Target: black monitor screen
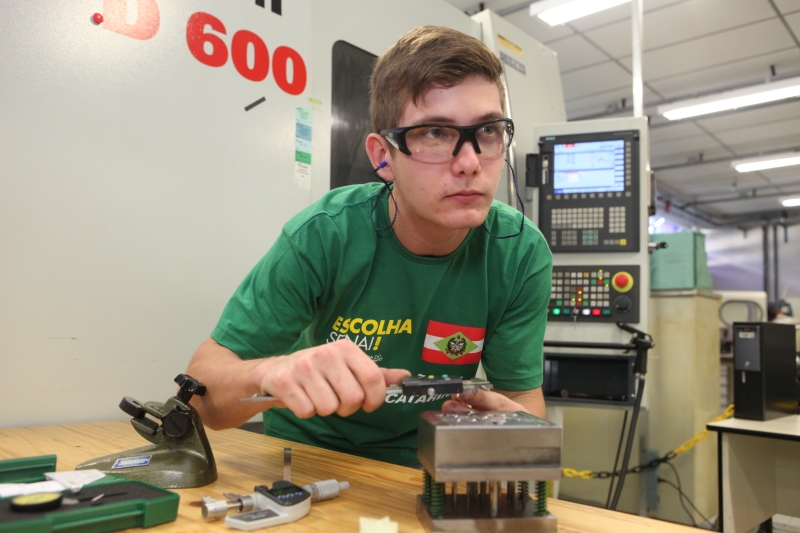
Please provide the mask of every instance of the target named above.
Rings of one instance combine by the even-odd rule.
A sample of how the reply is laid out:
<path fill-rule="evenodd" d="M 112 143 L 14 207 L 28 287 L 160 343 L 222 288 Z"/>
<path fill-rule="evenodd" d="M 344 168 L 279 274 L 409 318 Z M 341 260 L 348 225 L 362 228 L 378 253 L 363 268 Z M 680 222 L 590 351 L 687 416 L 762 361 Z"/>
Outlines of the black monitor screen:
<path fill-rule="evenodd" d="M 620 192 L 624 190 L 625 184 L 625 140 L 614 140 L 555 144 L 553 148 L 553 185 L 555 194 Z"/>

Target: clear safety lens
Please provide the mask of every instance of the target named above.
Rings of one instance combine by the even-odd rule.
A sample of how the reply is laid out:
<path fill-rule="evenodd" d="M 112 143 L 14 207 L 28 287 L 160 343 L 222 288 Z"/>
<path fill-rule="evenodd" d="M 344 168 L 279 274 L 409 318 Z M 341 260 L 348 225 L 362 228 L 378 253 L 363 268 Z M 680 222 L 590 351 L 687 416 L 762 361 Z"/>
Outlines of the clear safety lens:
<path fill-rule="evenodd" d="M 405 143 L 413 159 L 423 162 L 437 163 L 450 161 L 463 146 L 464 142 L 471 142 L 479 157 L 486 159 L 493 159 L 503 155 L 511 140 L 509 124 L 503 120 L 484 124 L 474 128 L 453 128 L 442 125 L 428 126 L 422 126 L 408 129 L 405 133 Z"/>

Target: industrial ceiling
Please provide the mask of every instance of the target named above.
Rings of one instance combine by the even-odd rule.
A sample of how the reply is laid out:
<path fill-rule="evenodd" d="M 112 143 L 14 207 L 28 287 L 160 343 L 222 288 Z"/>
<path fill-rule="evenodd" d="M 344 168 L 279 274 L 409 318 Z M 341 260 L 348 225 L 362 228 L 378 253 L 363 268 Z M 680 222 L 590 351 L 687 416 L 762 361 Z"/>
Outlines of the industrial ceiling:
<path fill-rule="evenodd" d="M 658 183 L 659 213 L 691 227 L 750 227 L 767 223 L 800 224 L 800 208 L 783 208 L 779 198 L 800 193 L 800 166 L 738 174 L 731 166 L 731 160 L 771 153 L 800 150 L 800 98 L 671 122 L 656 113 L 657 106 L 675 101 L 800 76 L 800 0 L 642 0 L 644 15 L 643 69 L 645 114 L 651 118 L 651 165 Z M 558 53 L 568 120 L 632 115 L 632 83 L 631 4 L 624 4 L 553 28 L 528 12 L 530 1 L 508 0 L 488 0 L 480 4 L 470 0 L 447 0 L 470 15 L 485 7 L 494 11 Z"/>

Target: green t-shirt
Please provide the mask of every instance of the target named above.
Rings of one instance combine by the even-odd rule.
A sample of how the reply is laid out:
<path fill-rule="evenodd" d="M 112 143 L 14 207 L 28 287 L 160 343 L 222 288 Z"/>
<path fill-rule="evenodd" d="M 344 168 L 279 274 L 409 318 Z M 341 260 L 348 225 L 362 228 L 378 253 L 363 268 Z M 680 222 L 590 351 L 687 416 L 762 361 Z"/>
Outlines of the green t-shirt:
<path fill-rule="evenodd" d="M 542 385 L 542 347 L 550 289 L 552 256 L 540 232 L 527 218 L 521 235 L 503 240 L 489 236 L 481 227 L 473 228 L 457 250 L 444 257 L 424 257 L 411 254 L 400 244 L 392 230 L 375 231 L 370 216 L 380 228 L 389 224 L 385 193 L 374 213 L 370 214 L 382 184 L 368 184 L 335 189 L 288 221 L 274 245 L 243 281 L 223 312 L 211 338 L 246 360 L 280 355 L 348 337 L 381 367 L 407 369 L 414 375 L 442 375 L 474 377 L 480 360 L 490 381 L 497 389 L 515 391 L 534 389 Z M 274 408 L 264 412 L 265 433 L 278 437 L 399 464 L 415 464 L 419 412 L 440 409 L 447 396 L 417 396 L 389 395 L 382 406 L 370 414 L 361 410 L 346 418 L 337 415 L 299 419 L 287 409 Z M 511 235 L 519 230 L 521 213 L 495 200 L 484 224 L 497 236 Z"/>

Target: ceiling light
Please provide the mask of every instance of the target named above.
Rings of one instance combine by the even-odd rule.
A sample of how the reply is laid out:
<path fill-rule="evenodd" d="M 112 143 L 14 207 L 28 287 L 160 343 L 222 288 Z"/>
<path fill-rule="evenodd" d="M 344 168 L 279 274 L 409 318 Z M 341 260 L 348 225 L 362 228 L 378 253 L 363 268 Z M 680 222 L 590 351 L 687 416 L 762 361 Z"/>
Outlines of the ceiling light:
<path fill-rule="evenodd" d="M 623 4 L 631 0 L 540 0 L 529 5 L 529 12 L 530 16 L 537 16 L 542 20 L 551 26 L 555 26 Z"/>
<path fill-rule="evenodd" d="M 670 120 L 675 120 L 724 111 L 800 96 L 800 77 L 787 79 L 733 90 L 698 98 L 676 102 L 658 107 L 657 112 Z"/>
<path fill-rule="evenodd" d="M 781 201 L 782 205 L 785 207 L 796 207 L 800 206 L 800 196 L 796 196 L 794 197 L 786 198 Z"/>
<path fill-rule="evenodd" d="M 770 155 L 732 161 L 731 166 L 740 173 L 757 171 L 796 165 L 800 165 L 800 152 L 784 152 Z"/>

